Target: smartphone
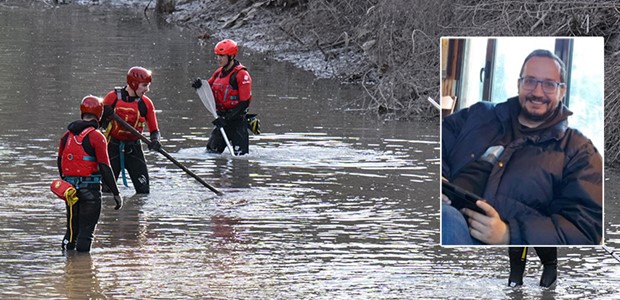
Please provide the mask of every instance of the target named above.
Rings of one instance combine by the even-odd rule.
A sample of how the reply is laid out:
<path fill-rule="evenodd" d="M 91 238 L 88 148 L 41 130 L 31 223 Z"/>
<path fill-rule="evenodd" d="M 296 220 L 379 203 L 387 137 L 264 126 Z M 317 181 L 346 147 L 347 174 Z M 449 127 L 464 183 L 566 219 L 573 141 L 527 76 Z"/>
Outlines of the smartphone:
<path fill-rule="evenodd" d="M 478 200 L 483 198 L 479 196 L 447 181 L 442 179 L 442 193 L 446 195 L 451 201 L 451 205 L 459 210 L 463 208 L 468 208 L 482 214 L 485 214 L 484 210 L 483 210 L 474 203 Z"/>

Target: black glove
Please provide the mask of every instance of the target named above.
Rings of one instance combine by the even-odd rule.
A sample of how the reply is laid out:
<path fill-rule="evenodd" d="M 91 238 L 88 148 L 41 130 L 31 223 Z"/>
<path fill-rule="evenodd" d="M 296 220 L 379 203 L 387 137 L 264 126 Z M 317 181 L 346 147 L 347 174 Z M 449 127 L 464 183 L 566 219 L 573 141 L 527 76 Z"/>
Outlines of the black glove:
<path fill-rule="evenodd" d="M 103 113 L 102 118 L 102 120 L 111 119 L 114 112 L 114 110 L 110 105 L 106 105 L 105 104 Z"/>
<path fill-rule="evenodd" d="M 149 150 L 158 151 L 161 149 L 161 142 L 160 144 L 159 140 L 151 140 L 150 144 L 148 144 L 148 148 Z"/>
<path fill-rule="evenodd" d="M 219 128 L 222 128 L 226 126 L 226 121 L 223 117 L 219 117 L 213 121 L 212 124 Z"/>
<path fill-rule="evenodd" d="M 161 148 L 161 143 L 158 141 L 161 139 L 161 135 L 159 130 L 155 130 L 155 131 L 150 132 L 151 141 L 148 145 L 148 149 L 150 150 L 159 151 Z"/>
<path fill-rule="evenodd" d="M 192 83 L 192 87 L 195 89 L 199 89 L 202 85 L 202 82 L 200 78 L 198 78 Z"/>
<path fill-rule="evenodd" d="M 118 195 L 114 195 L 114 199 L 116 203 L 115 210 L 119 210 L 123 205 L 123 199 L 121 195 L 120 194 Z"/>
<path fill-rule="evenodd" d="M 256 114 L 247 114 L 246 117 L 247 124 L 250 131 L 256 135 L 260 135 L 261 131 L 261 125 L 260 121 L 256 116 Z"/>

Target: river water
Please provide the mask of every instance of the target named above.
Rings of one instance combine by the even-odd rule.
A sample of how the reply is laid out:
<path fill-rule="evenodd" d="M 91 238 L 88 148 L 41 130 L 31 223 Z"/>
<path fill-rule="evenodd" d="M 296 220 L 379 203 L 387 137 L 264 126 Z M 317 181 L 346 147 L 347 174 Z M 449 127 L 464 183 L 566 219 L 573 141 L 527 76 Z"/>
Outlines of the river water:
<path fill-rule="evenodd" d="M 248 66 L 254 80 L 252 112 L 260 115 L 264 133 L 251 137 L 250 155 L 238 158 L 204 153 L 212 120 L 189 84 L 197 75 L 206 78 L 217 66 L 211 51 L 214 40 L 200 46 L 195 33 L 144 16 L 141 10 L 68 5 L 55 8 L 0 5 L 0 298 L 142 299 L 159 298 L 237 299 L 401 299 L 424 298 L 613 298 L 620 293 L 620 263 L 600 248 L 560 249 L 560 278 L 556 289 L 541 289 L 537 285 L 542 267 L 532 252 L 524 287 L 517 289 L 505 287 L 508 272 L 507 251 L 501 248 L 444 248 L 437 246 L 439 239 L 439 136 L 437 123 L 387 120 L 373 116 L 363 116 L 342 108 L 363 96 L 360 88 L 314 78 L 312 74 L 243 49 L 240 60 Z M 150 95 L 156 105 L 165 150 L 203 179 L 225 193 L 218 197 L 159 154 L 146 152 L 152 183 L 150 195 L 134 195 L 133 187 L 120 187 L 126 206 L 115 212 L 111 196 L 104 196 L 103 210 L 91 254 L 62 253 L 60 245 L 64 230 L 64 204 L 49 192 L 49 183 L 58 176 L 55 163 L 58 140 L 69 122 L 79 117 L 79 100 L 88 93 L 102 96 L 114 87 L 123 84 L 126 69 L 139 64 L 155 71 Z M 620 248 L 619 199 L 607 196 L 606 216 L 608 246 Z M 608 172 L 611 181 L 620 179 L 618 173 Z"/>

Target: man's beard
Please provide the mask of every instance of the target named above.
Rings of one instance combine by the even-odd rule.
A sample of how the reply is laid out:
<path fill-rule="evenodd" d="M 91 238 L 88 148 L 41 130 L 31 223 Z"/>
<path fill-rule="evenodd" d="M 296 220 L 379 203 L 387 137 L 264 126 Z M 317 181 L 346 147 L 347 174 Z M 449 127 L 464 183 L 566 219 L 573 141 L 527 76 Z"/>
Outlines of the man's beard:
<path fill-rule="evenodd" d="M 539 122 L 547 120 L 548 118 L 552 116 L 557 107 L 550 107 L 548 106 L 551 101 L 547 99 L 541 97 L 537 97 L 530 95 L 525 97 L 525 102 L 521 104 L 521 115 L 525 118 L 531 121 L 535 122 Z M 534 114 L 529 112 L 526 107 L 527 102 L 531 102 L 532 101 L 536 101 L 544 103 L 548 109 L 542 115 L 538 114 Z"/>

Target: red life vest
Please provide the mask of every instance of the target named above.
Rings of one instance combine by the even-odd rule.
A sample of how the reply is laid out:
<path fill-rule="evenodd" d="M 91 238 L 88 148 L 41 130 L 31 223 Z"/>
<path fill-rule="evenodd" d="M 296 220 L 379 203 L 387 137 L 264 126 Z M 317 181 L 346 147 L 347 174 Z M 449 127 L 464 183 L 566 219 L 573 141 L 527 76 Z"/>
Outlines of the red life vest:
<path fill-rule="evenodd" d="M 62 167 L 62 172 L 64 176 L 86 177 L 96 173 L 98 173 L 98 164 L 95 157 L 89 156 L 82 145 L 84 138 L 92 131 L 96 129 L 92 127 L 88 127 L 82 131 L 79 135 L 75 135 L 69 131 L 66 143 L 62 153 L 61 163 Z"/>
<path fill-rule="evenodd" d="M 121 88 L 116 88 L 117 99 L 112 107 L 113 107 L 116 114 L 140 132 L 143 132 L 146 123 L 146 119 L 145 117 L 147 109 L 141 98 L 140 100 L 130 102 L 122 101 Z M 115 121 L 112 121 L 109 135 L 118 140 L 136 140 L 139 138 L 133 134 L 122 125 Z"/>
<path fill-rule="evenodd" d="M 232 71 L 222 78 L 221 77 L 222 68 L 219 68 L 216 72 L 215 78 L 211 86 L 214 96 L 217 110 L 228 110 L 236 107 L 239 103 L 239 91 L 238 86 L 234 86 L 231 84 L 231 77 L 232 75 L 236 76 L 240 70 L 246 70 L 245 66 L 239 64 L 231 70 Z M 232 80 L 236 82 L 236 78 Z"/>

